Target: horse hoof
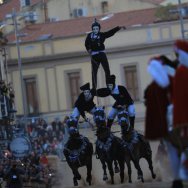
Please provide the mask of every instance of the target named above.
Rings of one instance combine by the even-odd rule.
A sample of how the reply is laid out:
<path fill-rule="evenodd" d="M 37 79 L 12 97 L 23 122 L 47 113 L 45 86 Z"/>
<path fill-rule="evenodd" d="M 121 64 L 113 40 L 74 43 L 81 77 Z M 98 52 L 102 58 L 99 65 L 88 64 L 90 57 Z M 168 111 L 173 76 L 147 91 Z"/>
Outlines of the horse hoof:
<path fill-rule="evenodd" d="M 129 183 L 132 183 L 132 180 L 129 180 Z"/>
<path fill-rule="evenodd" d="M 137 179 L 139 180 L 140 178 L 143 183 L 144 181 L 144 180 L 143 176 L 140 175 L 139 174 Z"/>
<path fill-rule="evenodd" d="M 81 175 L 77 175 L 76 178 L 77 180 L 81 180 Z"/>
<path fill-rule="evenodd" d="M 116 172 L 114 173 L 119 173 L 120 171 L 118 167 L 117 168 L 116 167 L 114 171 Z"/>
<path fill-rule="evenodd" d="M 109 180 L 108 179 L 108 177 L 107 176 L 103 176 L 103 181 Z"/>
<path fill-rule="evenodd" d="M 78 182 L 76 181 L 74 181 L 74 186 L 78 186 Z"/>
<path fill-rule="evenodd" d="M 153 174 L 152 177 L 154 180 L 156 178 L 156 174 Z"/>

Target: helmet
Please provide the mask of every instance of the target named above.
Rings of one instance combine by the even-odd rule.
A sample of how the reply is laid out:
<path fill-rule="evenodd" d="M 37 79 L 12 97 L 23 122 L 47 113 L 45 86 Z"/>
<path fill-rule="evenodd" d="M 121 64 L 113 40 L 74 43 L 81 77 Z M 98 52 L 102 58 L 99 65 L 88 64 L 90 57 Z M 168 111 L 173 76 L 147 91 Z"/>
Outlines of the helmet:
<path fill-rule="evenodd" d="M 100 31 L 101 26 L 100 25 L 97 21 L 95 17 L 95 21 L 92 23 L 91 30 L 92 28 L 92 31 L 94 26 L 98 26 Z"/>
<path fill-rule="evenodd" d="M 77 128 L 72 126 L 69 128 L 69 133 L 71 136 L 78 135 L 78 133 L 79 133 Z"/>
<path fill-rule="evenodd" d="M 77 127 L 78 120 L 76 118 L 72 117 L 70 117 L 66 122 L 66 123 L 69 128 L 72 127 Z"/>

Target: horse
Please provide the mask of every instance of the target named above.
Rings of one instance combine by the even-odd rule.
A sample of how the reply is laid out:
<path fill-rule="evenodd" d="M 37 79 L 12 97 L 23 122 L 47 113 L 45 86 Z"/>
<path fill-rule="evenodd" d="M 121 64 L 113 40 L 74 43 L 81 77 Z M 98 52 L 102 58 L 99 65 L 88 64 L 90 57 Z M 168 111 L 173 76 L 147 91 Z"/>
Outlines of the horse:
<path fill-rule="evenodd" d="M 118 162 L 120 169 L 120 179 L 122 184 L 124 181 L 124 172 L 125 154 L 125 150 L 124 148 L 122 139 L 119 138 L 115 136 L 111 133 L 109 128 L 106 125 L 106 118 L 104 110 L 104 107 L 96 107 L 95 111 L 93 115 L 94 119 L 94 121 L 96 124 L 97 129 L 96 134 L 97 138 L 96 145 L 96 150 L 97 158 L 101 160 L 103 171 L 103 179 L 105 182 L 108 178 L 106 170 L 106 163 L 111 177 L 111 184 L 114 184 L 114 179 L 113 160 L 115 165 L 115 170 L 117 169 L 117 165 L 116 163 Z M 130 174 L 131 170 L 130 162 L 128 165 L 127 163 L 128 168 L 129 180 L 129 182 L 132 182 Z M 129 159 L 128 162 L 130 161 Z"/>
<path fill-rule="evenodd" d="M 121 127 L 121 130 L 122 138 L 125 143 L 125 145 L 127 145 L 131 154 L 134 165 L 138 172 L 138 179 L 141 179 L 142 182 L 144 182 L 143 173 L 141 169 L 139 164 L 139 160 L 142 158 L 146 159 L 149 165 L 149 170 L 150 168 L 152 178 L 155 179 L 156 177 L 156 175 L 153 170 L 152 157 L 152 151 L 149 142 L 145 139 L 143 135 L 139 133 L 131 127 L 127 110 L 124 108 L 122 107 L 118 109 L 118 116 L 117 114 L 118 123 Z"/>
<path fill-rule="evenodd" d="M 79 173 L 78 168 L 81 167 L 86 166 L 87 170 L 87 175 L 86 180 L 90 186 L 91 184 L 92 177 L 91 173 L 92 169 L 92 164 L 93 146 L 92 144 L 87 137 L 81 135 L 75 125 L 74 126 L 72 122 L 72 125 L 68 125 L 70 137 L 69 138 L 65 145 L 63 152 L 65 156 L 67 162 L 73 173 L 73 180 L 74 186 L 78 186 L 78 181 L 76 181 L 81 179 L 81 175 Z M 77 123 L 78 122 L 74 123 L 77 124 Z"/>

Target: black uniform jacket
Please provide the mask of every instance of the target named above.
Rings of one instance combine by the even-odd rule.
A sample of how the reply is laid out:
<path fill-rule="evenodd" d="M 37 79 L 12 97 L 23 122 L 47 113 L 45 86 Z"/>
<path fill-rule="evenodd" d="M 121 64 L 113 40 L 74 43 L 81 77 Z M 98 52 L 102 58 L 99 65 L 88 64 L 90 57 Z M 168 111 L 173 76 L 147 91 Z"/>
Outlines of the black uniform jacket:
<path fill-rule="evenodd" d="M 117 108 L 118 105 L 124 105 L 128 106 L 134 103 L 134 102 L 127 90 L 124 86 L 118 85 L 119 94 L 115 94 L 111 93 L 110 89 L 106 88 L 102 88 L 97 90 L 97 96 L 102 97 L 110 96 L 111 95 L 115 100 L 115 102 L 113 106 L 115 108 Z"/>
<path fill-rule="evenodd" d="M 75 103 L 74 107 L 77 107 L 79 111 L 83 118 L 84 116 L 85 118 L 85 111 L 89 112 L 91 110 L 96 106 L 94 102 L 93 101 L 95 94 L 96 96 L 96 91 L 93 89 L 91 89 L 91 96 L 92 96 L 87 102 L 84 96 L 84 95 L 83 91 L 79 96 Z"/>
<path fill-rule="evenodd" d="M 120 30 L 120 27 L 118 26 L 108 31 L 104 32 L 99 32 L 96 38 L 94 38 L 92 37 L 93 33 L 94 32 L 89 33 L 86 38 L 85 42 L 85 46 L 87 51 L 89 50 L 96 51 L 101 51 L 105 50 L 104 42 L 106 38 L 108 38 L 112 36 L 118 31 Z"/>

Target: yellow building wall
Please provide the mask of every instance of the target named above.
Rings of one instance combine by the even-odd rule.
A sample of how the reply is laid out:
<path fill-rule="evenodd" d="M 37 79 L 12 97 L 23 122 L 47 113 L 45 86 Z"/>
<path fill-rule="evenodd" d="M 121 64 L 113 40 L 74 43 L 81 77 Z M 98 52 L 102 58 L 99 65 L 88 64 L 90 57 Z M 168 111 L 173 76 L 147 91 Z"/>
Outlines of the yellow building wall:
<path fill-rule="evenodd" d="M 55 40 L 53 44 L 54 50 L 56 55 L 57 54 L 61 53 L 64 52 L 62 53 L 76 52 L 83 51 L 85 48 L 84 44 L 85 40 L 84 41 L 83 35 L 82 37 L 78 37 L 70 39 L 70 38 L 62 40 Z"/>
<path fill-rule="evenodd" d="M 57 70 L 53 67 L 54 68 L 50 68 L 46 69 L 47 79 L 47 85 L 48 83 L 47 88 L 48 88 L 47 90 L 49 98 L 49 109 L 47 110 L 52 111 L 58 111 L 58 104 L 57 91 L 56 80 L 56 76 L 55 71 Z"/>
<path fill-rule="evenodd" d="M 26 58 L 39 56 L 43 55 L 43 51 L 42 46 L 40 43 L 32 43 L 28 44 L 20 44 L 20 53 L 22 58 Z M 13 46 L 9 48 L 10 52 L 10 55 L 12 59 L 17 58 L 17 48 L 14 46 Z"/>
<path fill-rule="evenodd" d="M 163 40 L 170 40 L 178 38 L 182 37 L 181 36 L 180 26 L 179 22 L 175 22 L 172 24 L 173 23 L 168 23 L 156 26 L 156 25 L 145 26 L 135 27 L 129 28 L 128 30 L 122 31 L 117 32 L 115 35 L 109 38 L 105 41 L 106 49 L 128 46 L 129 45 L 143 44 L 148 43 L 155 42 L 159 42 Z M 23 58 L 28 57 L 34 57 L 46 55 L 52 55 L 52 54 L 54 50 L 54 54 L 71 53 L 85 51 L 85 47 L 84 43 L 85 43 L 86 34 L 81 36 L 70 38 L 58 39 L 50 41 L 41 41 L 32 43 L 24 43 L 26 44 L 21 43 L 20 46 L 21 55 Z M 17 50 L 15 46 L 11 46 L 10 49 L 10 56 L 12 59 L 17 58 Z M 185 21 L 185 29 L 188 25 Z M 166 24 L 166 29 L 165 27 Z"/>
<path fill-rule="evenodd" d="M 109 60 L 111 73 L 116 75 L 118 84 L 125 84 L 125 82 L 122 70 L 122 66 L 134 64 L 137 65 L 138 70 L 139 88 L 141 102 L 136 102 L 136 110 L 139 114 L 143 113 L 144 106 L 143 105 L 143 94 L 146 87 L 149 83 L 151 79 L 147 73 L 147 63 L 150 58 L 155 55 L 168 53 L 169 57 L 173 57 L 173 47 L 171 49 L 172 53 L 169 53 L 169 48 L 165 51 L 155 51 L 151 50 L 150 52 L 146 51 L 143 54 L 137 53 L 136 44 L 143 45 L 142 52 L 147 43 L 164 42 L 165 40 L 169 40 L 168 33 L 172 35 L 172 39 L 181 38 L 180 26 L 178 22 L 170 23 L 154 26 L 151 25 L 146 27 L 131 29 L 125 31 L 121 31 L 112 37 L 106 40 L 105 45 L 106 43 L 107 55 Z M 88 61 L 84 62 L 65 64 L 65 60 L 63 58 L 62 64 L 54 62 L 53 67 L 46 67 L 41 64 L 41 68 L 34 68 L 23 70 L 24 77 L 33 76 L 33 75 L 37 77 L 37 86 L 41 113 L 66 110 L 70 108 L 68 91 L 67 82 L 67 76 L 66 78 L 67 71 L 79 70 L 81 74 L 81 85 L 87 82 L 91 82 L 91 64 L 88 57 Z M 22 57 L 34 57 L 41 56 L 52 53 L 52 47 L 55 54 L 64 54 L 78 52 L 85 52 L 85 48 L 84 43 L 86 35 L 82 35 L 84 36 L 55 40 L 50 42 L 47 49 L 42 48 L 44 42 L 22 44 L 21 51 Z M 22 99 L 19 75 L 18 71 L 14 70 L 11 75 L 16 94 L 16 106 L 18 110 L 18 114 L 23 114 L 22 103 Z M 105 80 L 103 68 L 101 66 L 98 73 L 98 87 L 105 87 Z M 121 52 L 117 57 L 116 54 L 108 53 L 111 49 L 115 49 L 119 47 L 125 48 L 127 47 L 128 51 Z M 10 53 L 12 58 L 16 58 L 16 47 L 10 46 Z M 101 99 L 103 104 L 113 104 L 114 100 L 110 98 L 108 99 Z M 31 46 L 30 50 L 23 54 L 23 46 Z M 132 49 L 128 48 L 132 45 Z M 148 35 L 148 28 L 150 32 Z"/>
<path fill-rule="evenodd" d="M 67 103 L 69 96 L 67 96 L 67 92 L 66 91 L 70 88 L 67 88 L 65 83 L 67 82 L 65 75 L 67 71 L 80 70 L 81 70 L 81 83 L 89 82 L 90 81 L 91 83 L 91 68 L 90 64 L 84 62 L 84 63 L 75 64 L 67 65 L 61 66 L 63 65 L 57 66 L 56 67 L 56 72 L 57 78 L 58 94 L 60 97 L 59 105 L 61 110 L 66 110 L 68 105 Z"/>
<path fill-rule="evenodd" d="M 39 103 L 39 108 L 41 112 L 47 112 L 48 110 L 48 105 L 47 90 L 46 85 L 47 87 L 44 71 L 44 69 L 40 68 L 42 69 L 32 69 L 24 70 L 22 71 L 23 77 L 23 78 L 25 77 L 26 78 L 35 76 L 37 80 L 37 87 Z M 20 74 L 18 71 L 14 71 L 13 73 L 12 71 L 12 80 L 11 80 L 13 84 L 15 91 L 16 101 L 15 99 L 16 105 L 16 106 L 18 113 L 16 114 L 23 114 L 23 99 L 21 86 L 20 81 Z"/>

